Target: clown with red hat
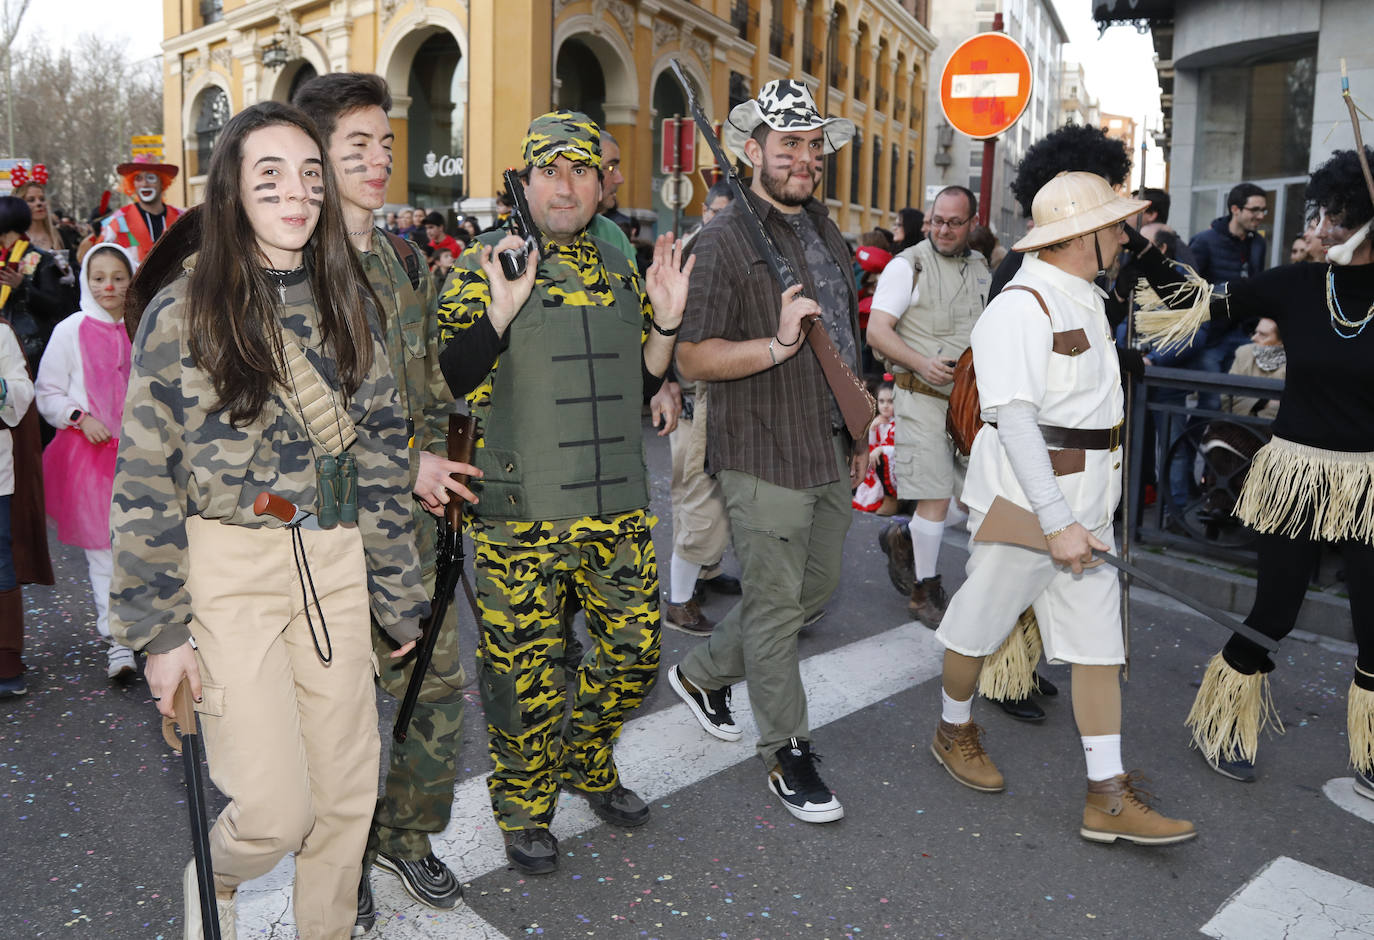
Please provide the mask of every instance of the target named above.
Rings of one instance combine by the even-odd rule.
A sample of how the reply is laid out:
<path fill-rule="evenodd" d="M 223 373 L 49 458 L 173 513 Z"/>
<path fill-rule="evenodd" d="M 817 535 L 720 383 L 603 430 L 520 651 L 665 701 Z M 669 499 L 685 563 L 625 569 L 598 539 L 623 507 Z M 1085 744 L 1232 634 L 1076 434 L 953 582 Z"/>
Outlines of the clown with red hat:
<path fill-rule="evenodd" d="M 131 162 L 120 164 L 115 170 L 121 178 L 121 190 L 136 201 L 115 212 L 102 227 L 100 241 L 112 242 L 135 250 L 139 263 L 145 259 L 153 244 L 180 215 L 182 211 L 163 202 L 163 194 L 180 170 L 177 166 L 157 162 L 146 154 L 139 154 Z"/>

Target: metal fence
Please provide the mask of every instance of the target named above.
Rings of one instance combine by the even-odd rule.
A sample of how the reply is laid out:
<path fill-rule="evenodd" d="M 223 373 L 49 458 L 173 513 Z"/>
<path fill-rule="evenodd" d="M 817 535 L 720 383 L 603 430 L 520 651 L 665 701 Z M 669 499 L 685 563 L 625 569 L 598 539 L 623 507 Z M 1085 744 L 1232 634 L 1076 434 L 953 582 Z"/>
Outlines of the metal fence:
<path fill-rule="evenodd" d="M 1255 565 L 1254 534 L 1236 519 L 1232 511 L 1255 450 L 1271 437 L 1269 418 L 1226 411 L 1226 402 L 1230 397 L 1279 401 L 1283 387 L 1283 381 L 1200 371 L 1146 366 L 1144 381 L 1135 382 L 1129 416 L 1131 431 L 1128 478 L 1136 539 L 1139 544 L 1179 547 L 1234 564 Z M 1146 486 L 1153 482 L 1155 501 L 1146 506 Z"/>

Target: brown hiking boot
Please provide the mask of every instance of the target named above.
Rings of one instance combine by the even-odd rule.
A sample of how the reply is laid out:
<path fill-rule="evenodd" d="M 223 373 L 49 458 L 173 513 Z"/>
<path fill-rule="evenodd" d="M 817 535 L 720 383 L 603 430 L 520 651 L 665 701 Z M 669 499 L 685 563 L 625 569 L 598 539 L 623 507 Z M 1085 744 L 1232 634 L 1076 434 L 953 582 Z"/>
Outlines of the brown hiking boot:
<path fill-rule="evenodd" d="M 888 524 L 879 535 L 878 540 L 881 549 L 887 557 L 889 579 L 895 589 L 904 596 L 909 596 L 913 590 L 914 578 L 914 557 L 912 541 L 908 527 L 909 520 L 905 517 L 898 517 Z"/>
<path fill-rule="evenodd" d="M 1001 792 L 1004 788 L 1004 778 L 984 751 L 980 739 L 982 728 L 973 722 L 957 725 L 951 724 L 942 720 L 939 724 L 931 748 L 932 754 L 957 782 L 981 792 Z"/>
<path fill-rule="evenodd" d="M 941 576 L 937 575 L 917 582 L 912 587 L 908 606 L 911 615 L 932 630 L 939 627 L 947 607 L 949 598 L 942 586 Z"/>
<path fill-rule="evenodd" d="M 1165 817 L 1154 810 L 1145 802 L 1153 796 L 1137 787 L 1145 779 L 1139 770 L 1101 781 L 1089 781 L 1080 834 L 1086 839 L 1110 844 L 1120 838 L 1144 845 L 1162 845 L 1184 841 L 1197 836 L 1192 822 Z"/>
<path fill-rule="evenodd" d="M 664 625 L 682 632 L 699 636 L 709 636 L 715 625 L 701 612 L 698 602 L 693 599 L 681 605 L 668 603 L 664 606 L 663 621 Z"/>

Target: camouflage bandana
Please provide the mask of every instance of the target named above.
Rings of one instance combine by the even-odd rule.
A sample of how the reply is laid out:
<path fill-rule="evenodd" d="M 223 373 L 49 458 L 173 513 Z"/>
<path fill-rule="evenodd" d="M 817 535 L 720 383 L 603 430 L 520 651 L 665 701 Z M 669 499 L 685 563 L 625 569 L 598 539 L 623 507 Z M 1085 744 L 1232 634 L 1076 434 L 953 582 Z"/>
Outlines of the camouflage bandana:
<path fill-rule="evenodd" d="M 527 166 L 547 166 L 561 154 L 571 161 L 601 168 L 600 128 L 584 113 L 571 111 L 555 111 L 536 117 L 531 123 L 522 144 L 523 155 Z"/>

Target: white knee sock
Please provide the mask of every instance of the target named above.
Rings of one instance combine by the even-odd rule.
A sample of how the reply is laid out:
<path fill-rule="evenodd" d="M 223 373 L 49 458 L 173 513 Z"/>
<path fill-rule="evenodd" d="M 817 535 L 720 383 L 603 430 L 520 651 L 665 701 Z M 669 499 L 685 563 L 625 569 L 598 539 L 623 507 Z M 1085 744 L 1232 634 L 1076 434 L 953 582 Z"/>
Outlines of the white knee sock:
<path fill-rule="evenodd" d="M 691 600 L 697 579 L 701 570 L 701 566 L 685 561 L 674 553 L 671 557 L 670 564 L 670 580 L 669 597 L 670 603 L 678 605 L 686 603 Z"/>
<path fill-rule="evenodd" d="M 1121 756 L 1121 734 L 1081 736 L 1086 761 L 1088 778 L 1093 781 L 1106 780 L 1124 773 Z"/>
<path fill-rule="evenodd" d="M 944 528 L 944 523 L 927 520 L 913 513 L 909 526 L 913 545 L 915 576 L 918 581 L 935 576 L 937 572 L 937 565 Z"/>
<path fill-rule="evenodd" d="M 968 723 L 971 719 L 972 698 L 962 702 L 952 698 L 941 687 L 942 715 L 942 720 L 948 723 L 957 725 Z"/>

